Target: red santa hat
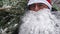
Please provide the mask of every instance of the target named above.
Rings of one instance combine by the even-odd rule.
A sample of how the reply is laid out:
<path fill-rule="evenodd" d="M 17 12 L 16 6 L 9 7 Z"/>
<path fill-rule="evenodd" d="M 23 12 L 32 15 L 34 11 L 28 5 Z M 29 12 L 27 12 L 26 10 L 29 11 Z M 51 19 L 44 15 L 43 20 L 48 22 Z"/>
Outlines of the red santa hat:
<path fill-rule="evenodd" d="M 52 0 L 29 0 L 27 5 L 29 6 L 30 5 L 36 3 L 43 3 L 47 5 L 50 9 L 52 8 L 51 1 Z"/>

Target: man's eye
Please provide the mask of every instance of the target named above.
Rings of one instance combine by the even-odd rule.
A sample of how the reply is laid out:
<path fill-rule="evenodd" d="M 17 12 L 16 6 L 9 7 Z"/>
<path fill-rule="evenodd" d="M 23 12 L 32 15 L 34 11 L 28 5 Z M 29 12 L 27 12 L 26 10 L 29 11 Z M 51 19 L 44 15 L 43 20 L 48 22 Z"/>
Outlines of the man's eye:
<path fill-rule="evenodd" d="M 31 7 L 35 7 L 35 5 L 30 5 Z"/>
<path fill-rule="evenodd" d="M 35 7 L 35 5 L 31 5 L 31 7 Z"/>

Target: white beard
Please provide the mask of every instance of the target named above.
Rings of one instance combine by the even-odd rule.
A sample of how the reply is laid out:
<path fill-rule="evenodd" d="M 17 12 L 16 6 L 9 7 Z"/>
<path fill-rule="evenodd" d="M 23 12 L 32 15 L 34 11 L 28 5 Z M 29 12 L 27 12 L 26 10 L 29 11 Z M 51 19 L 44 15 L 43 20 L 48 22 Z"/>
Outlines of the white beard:
<path fill-rule="evenodd" d="M 34 11 L 29 11 L 24 15 L 22 19 L 23 23 L 20 28 L 19 33 L 20 34 L 55 34 L 55 32 L 53 31 L 55 31 L 54 27 L 55 23 L 55 19 L 56 19 L 54 15 L 52 15 L 49 9 L 42 9 L 36 12 Z"/>

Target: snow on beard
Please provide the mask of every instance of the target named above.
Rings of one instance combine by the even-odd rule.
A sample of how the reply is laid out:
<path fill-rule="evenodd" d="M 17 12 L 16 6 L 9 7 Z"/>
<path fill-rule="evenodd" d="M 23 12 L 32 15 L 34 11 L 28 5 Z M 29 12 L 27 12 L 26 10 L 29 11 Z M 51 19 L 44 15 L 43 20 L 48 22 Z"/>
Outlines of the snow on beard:
<path fill-rule="evenodd" d="M 30 11 L 26 12 L 26 13 L 23 17 L 22 19 L 23 23 L 20 28 L 19 34 L 55 34 L 54 31 L 54 27 L 55 23 L 54 22 L 55 16 L 51 14 L 50 10 L 45 8 L 43 9 L 42 9 L 36 12 L 34 11 Z"/>

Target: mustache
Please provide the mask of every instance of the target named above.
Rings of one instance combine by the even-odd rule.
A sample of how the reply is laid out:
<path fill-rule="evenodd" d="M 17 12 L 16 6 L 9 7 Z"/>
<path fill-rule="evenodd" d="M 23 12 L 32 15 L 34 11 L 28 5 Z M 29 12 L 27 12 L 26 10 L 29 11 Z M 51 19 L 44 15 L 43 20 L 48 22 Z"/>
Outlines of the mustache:
<path fill-rule="evenodd" d="M 45 11 L 51 12 L 50 9 L 44 8 L 37 11 L 29 10 L 26 12 L 32 12 L 36 13 L 41 12 L 47 12 Z"/>
<path fill-rule="evenodd" d="M 49 9 L 45 8 L 43 9 L 38 10 L 40 11 L 35 11 L 29 10 L 24 13 L 27 14 L 32 14 L 36 13 L 34 14 L 39 13 L 40 14 L 41 12 L 41 14 L 45 13 L 49 14 L 47 13 L 51 13 L 51 11 Z"/>

